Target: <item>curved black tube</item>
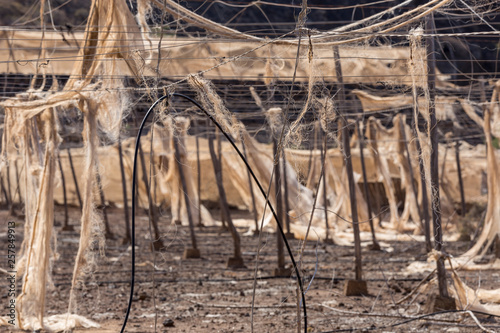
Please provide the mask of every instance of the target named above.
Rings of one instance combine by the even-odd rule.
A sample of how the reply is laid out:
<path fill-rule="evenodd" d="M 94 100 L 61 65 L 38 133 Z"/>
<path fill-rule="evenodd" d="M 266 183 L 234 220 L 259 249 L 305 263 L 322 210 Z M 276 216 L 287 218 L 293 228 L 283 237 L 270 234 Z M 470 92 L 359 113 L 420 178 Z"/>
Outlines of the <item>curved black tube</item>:
<path fill-rule="evenodd" d="M 221 126 L 201 105 L 191 98 L 185 95 L 176 93 L 162 96 L 150 107 L 142 121 L 137 137 L 134 154 L 132 188 L 132 214 L 131 223 L 132 233 L 131 237 L 132 249 L 132 255 L 131 290 L 125 319 L 121 331 L 123 333 L 127 323 L 131 307 L 133 295 L 135 275 L 135 189 L 136 185 L 135 181 L 136 177 L 136 164 L 138 152 L 138 148 L 140 143 L 140 137 L 146 121 L 153 110 L 159 102 L 171 96 L 181 97 L 189 101 L 201 110 L 219 129 L 230 143 L 244 163 L 265 199 L 277 223 L 279 231 L 286 247 L 297 277 L 303 305 L 304 325 L 304 332 L 307 333 L 307 314 L 304 290 L 300 273 L 289 244 L 287 240 L 280 221 L 273 207 L 268 199 L 265 191 L 242 153 L 229 135 L 225 132 Z"/>
<path fill-rule="evenodd" d="M 139 147 L 141 134 L 146 122 L 153 110 L 160 102 L 168 97 L 168 94 L 161 97 L 154 103 L 151 106 L 144 117 L 138 131 L 134 153 L 133 165 L 132 184 L 132 205 L 131 228 L 131 259 L 132 263 L 131 274 L 131 283 L 129 300 L 123 324 L 120 332 L 124 333 L 130 312 L 133 299 L 134 286 L 135 280 L 135 213 L 136 191 L 137 158 L 138 154 Z"/>

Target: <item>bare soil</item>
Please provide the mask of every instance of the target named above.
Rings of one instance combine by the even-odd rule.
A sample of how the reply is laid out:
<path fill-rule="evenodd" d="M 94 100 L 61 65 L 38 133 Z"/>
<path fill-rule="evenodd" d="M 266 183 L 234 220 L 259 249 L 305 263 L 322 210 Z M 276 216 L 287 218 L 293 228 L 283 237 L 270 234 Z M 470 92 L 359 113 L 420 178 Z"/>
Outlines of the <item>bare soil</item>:
<path fill-rule="evenodd" d="M 242 236 L 242 250 L 246 268 L 226 269 L 227 259 L 232 256 L 233 246 L 230 234 L 219 226 L 195 228 L 201 255 L 199 259 L 182 259 L 184 249 L 190 246 L 189 228 L 170 224 L 169 212 L 162 212 L 160 223 L 165 251 L 151 252 L 148 218 L 144 211 L 140 211 L 136 220 L 137 249 L 134 300 L 126 332 L 251 332 L 252 321 L 254 332 L 297 332 L 297 281 L 294 274 L 286 277 L 275 277 L 273 273 L 277 266 L 276 249 L 276 233 L 263 233 L 260 257 L 258 263 L 253 321 L 251 311 L 258 242 L 258 236 Z M 425 260 L 425 245 L 417 242 L 390 242 L 392 250 L 372 251 L 363 246 L 363 277 L 367 282 L 368 296 L 344 297 L 343 289 L 347 280 L 354 278 L 354 247 L 308 241 L 303 259 L 302 273 L 305 278 L 308 332 L 366 331 L 383 332 L 475 332 L 482 331 L 469 315 L 462 313 L 447 313 L 423 317 L 429 294 L 418 294 L 399 305 L 395 303 L 411 292 L 428 273 L 405 275 L 402 271 L 414 260 Z M 81 332 L 119 332 L 125 314 L 130 289 L 131 253 L 129 245 L 123 245 L 122 240 L 125 233 L 123 209 L 108 208 L 110 223 L 115 239 L 107 239 L 105 257 L 101 258 L 95 270 L 78 290 L 78 313 L 99 323 L 102 328 L 76 331 Z M 53 285 L 47 294 L 46 315 L 66 313 L 73 263 L 78 245 L 79 209 L 70 208 L 70 224 L 74 225 L 76 232 L 61 231 L 63 208 L 57 207 L 56 220 L 59 259 L 53 264 Z M 499 274 L 493 271 L 459 272 L 468 285 L 494 289 L 498 284 Z M 460 254 L 470 246 L 469 242 L 446 243 L 446 250 L 451 254 Z M 483 315 L 477 317 L 483 326 L 493 330 L 500 330 L 498 319 Z M 297 258 L 301 240 L 291 240 L 290 245 Z M 6 211 L 1 211 L 2 220 L 22 221 L 22 217 L 8 217 Z M 246 212 L 232 211 L 235 217 L 251 217 Z M 10 328 L 0 327 L 0 332 L 13 332 Z M 8 297 L 2 293 L 2 306 Z M 213 216 L 220 216 L 219 211 L 213 211 Z M 6 290 L 3 278 L 1 290 Z M 23 234 L 20 225 L 16 231 Z M 239 229 L 241 234 L 248 230 Z"/>

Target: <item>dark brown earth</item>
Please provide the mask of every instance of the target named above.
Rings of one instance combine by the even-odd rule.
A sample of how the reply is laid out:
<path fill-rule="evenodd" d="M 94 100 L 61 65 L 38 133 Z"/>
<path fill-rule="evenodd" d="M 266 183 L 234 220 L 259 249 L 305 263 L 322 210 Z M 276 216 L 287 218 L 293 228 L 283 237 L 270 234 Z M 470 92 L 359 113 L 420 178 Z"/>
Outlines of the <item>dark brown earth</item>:
<path fill-rule="evenodd" d="M 201 258 L 182 260 L 183 249 L 190 244 L 188 227 L 170 225 L 169 213 L 163 212 L 160 221 L 165 251 L 153 253 L 150 249 L 147 215 L 141 210 L 137 219 L 137 268 L 134 301 L 126 332 L 251 332 L 251 309 L 258 236 L 242 236 L 242 249 L 246 268 L 232 270 L 226 268 L 226 263 L 233 250 L 230 233 L 218 227 L 200 227 L 196 229 Z M 430 293 L 420 294 L 398 305 L 398 301 L 410 293 L 427 274 L 423 272 L 407 276 L 401 273 L 414 259 L 425 260 L 425 247 L 419 242 L 390 242 L 393 252 L 363 250 L 364 278 L 367 282 L 369 296 L 345 297 L 342 290 L 347 279 L 353 279 L 353 247 L 340 246 L 309 241 L 306 247 L 302 268 L 308 290 L 306 296 L 308 323 L 308 332 L 370 331 L 381 332 L 477 332 L 481 331 L 469 315 L 461 313 L 449 313 L 416 318 L 426 314 L 424 309 Z M 85 285 L 78 290 L 78 313 L 101 324 L 101 329 L 81 330 L 77 332 L 119 332 L 124 316 L 130 290 L 131 257 L 129 246 L 121 244 L 124 233 L 123 211 L 112 207 L 108 211 L 112 230 L 116 238 L 107 240 L 105 257 L 101 258 L 95 270 L 85 281 Z M 279 278 L 272 276 L 277 263 L 275 233 L 264 233 L 258 265 L 253 322 L 254 332 L 297 332 L 296 280 L 294 276 Z M 63 208 L 57 206 L 58 251 L 60 258 L 54 263 L 53 276 L 54 287 L 47 294 L 46 315 L 59 314 L 66 312 L 74 257 L 78 246 L 78 232 L 61 231 Z M 499 273 L 492 271 L 460 272 L 460 276 L 471 286 L 490 288 L 498 287 Z M 500 329 L 499 319 L 478 314 L 480 324 L 495 331 Z M 446 243 L 447 252 L 459 255 L 470 246 L 469 242 Z M 73 207 L 70 211 L 70 222 L 78 231 L 79 211 Z M 21 217 L 8 217 L 6 211 L 2 211 L 1 220 L 23 221 Z M 295 255 L 298 251 L 300 240 L 292 240 L 290 244 Z M 248 216 L 246 212 L 232 211 L 237 216 Z M 12 332 L 7 328 L 0 328 L 0 332 Z M 2 305 L 6 300 L 6 295 L 2 294 Z M 220 216 L 219 212 L 212 212 L 214 216 Z M 2 279 L 2 291 L 5 284 Z"/>

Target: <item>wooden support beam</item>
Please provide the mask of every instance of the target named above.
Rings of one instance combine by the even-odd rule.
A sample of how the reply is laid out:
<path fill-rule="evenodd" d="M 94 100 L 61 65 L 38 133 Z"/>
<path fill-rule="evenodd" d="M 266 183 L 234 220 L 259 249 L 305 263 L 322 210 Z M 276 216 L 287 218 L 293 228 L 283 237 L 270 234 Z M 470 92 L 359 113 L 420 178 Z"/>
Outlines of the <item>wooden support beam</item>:
<path fill-rule="evenodd" d="M 346 113 L 342 109 L 346 107 L 346 100 L 345 91 L 343 83 L 343 78 L 338 46 L 334 46 L 334 52 L 335 68 L 337 80 L 339 85 L 339 91 L 338 95 L 340 99 L 339 115 L 339 119 L 342 135 L 341 148 L 345 161 L 350 195 L 351 215 L 355 247 L 355 281 L 362 281 L 362 268 L 361 245 L 359 223 L 357 211 L 357 203 L 355 189 L 356 184 L 354 180 L 349 135 L 348 125 L 346 117 Z M 351 295 L 358 294 L 366 294 L 366 283 L 364 283 L 364 289 L 362 284 L 352 283 L 348 283 L 345 290 L 347 294 Z M 351 288 L 348 286 L 355 285 L 361 288 Z M 354 290 L 354 293 L 349 292 Z"/>
<path fill-rule="evenodd" d="M 249 172 L 248 168 L 245 168 L 246 170 L 249 185 L 249 189 L 251 197 L 252 203 L 252 211 L 255 224 L 255 229 L 254 234 L 258 234 L 260 232 L 259 229 L 260 229 L 258 221 L 258 212 L 257 214 L 255 195 L 253 189 L 253 184 L 250 172 Z M 246 147 L 245 143 L 243 139 L 241 139 L 241 142 L 243 153 L 245 160 L 248 160 L 246 151 Z"/>
<path fill-rule="evenodd" d="M 182 192 L 184 196 L 185 206 L 187 213 L 191 239 L 192 247 L 191 249 L 186 249 L 184 253 L 184 259 L 193 258 L 199 258 L 200 254 L 199 250 L 197 246 L 197 242 L 194 227 L 194 225 L 191 213 L 189 195 L 188 197 L 187 185 L 183 168 L 183 166 L 180 160 L 179 145 L 180 147 L 178 133 L 174 133 L 172 137 L 174 148 L 175 160 L 179 171 L 180 181 L 181 179 Z"/>
<path fill-rule="evenodd" d="M 124 207 L 125 229 L 125 235 L 122 241 L 122 244 L 126 244 L 130 243 L 131 239 L 130 218 L 129 214 L 128 199 L 127 189 L 126 182 L 126 177 L 124 169 L 123 156 L 121 141 L 120 137 L 118 137 L 118 143 L 117 141 L 118 148 L 119 160 L 121 176 L 122 186 L 122 192 Z"/>
<path fill-rule="evenodd" d="M 14 162 L 15 167 L 16 183 L 16 190 L 19 202 L 20 204 L 22 200 L 21 192 L 20 179 L 20 174 L 18 166 L 17 159 Z"/>
<path fill-rule="evenodd" d="M 152 201 L 150 195 L 151 194 L 150 190 L 150 186 L 147 175 L 147 171 L 144 154 L 143 150 L 141 145 L 138 146 L 138 151 L 142 172 L 142 179 L 145 187 L 148 194 L 148 212 L 151 223 L 153 226 L 154 234 L 154 238 L 152 242 L 153 249 L 157 251 L 161 250 L 164 246 L 161 238 L 161 234 L 158 225 L 158 216 L 155 205 Z M 150 163 L 154 163 L 151 160 Z"/>
<path fill-rule="evenodd" d="M 225 218 L 230 232 L 233 239 L 234 249 L 234 257 L 229 258 L 227 264 L 227 268 L 240 268 L 245 267 L 244 262 L 242 257 L 240 237 L 232 221 L 225 191 L 222 181 L 221 161 L 218 158 L 215 152 L 213 140 L 212 138 L 209 138 L 209 142 L 208 142 L 210 154 L 215 175 L 217 188 L 218 188 L 219 196 L 220 209 Z"/>
<path fill-rule="evenodd" d="M 222 151 L 221 143 L 221 139 L 220 135 L 221 135 L 219 130 L 216 126 L 215 128 L 217 148 L 217 153 L 218 159 L 217 157 L 218 163 L 222 162 L 221 161 L 221 149 Z M 222 228 L 224 229 L 228 229 L 228 228 L 225 217 L 222 211 L 220 212 L 221 216 Z M 219 167 L 221 171 L 220 177 L 222 182 L 223 180 L 222 165 L 220 164 L 219 163 Z"/>
<path fill-rule="evenodd" d="M 461 170 L 460 155 L 459 149 L 460 145 L 460 141 L 458 139 L 455 143 L 455 155 L 457 171 L 461 201 L 461 216 L 465 218 L 466 212 L 466 204 L 464 191 L 464 187 L 462 174 Z"/>
<path fill-rule="evenodd" d="M 96 179 L 101 203 L 104 222 L 105 228 L 105 237 L 108 239 L 113 239 L 114 237 L 112 233 L 110 228 L 109 221 L 106 209 L 106 204 L 104 192 L 103 190 L 101 178 L 99 170 L 97 163 L 96 164 Z"/>
<path fill-rule="evenodd" d="M 65 177 L 62 165 L 60 158 L 60 156 L 58 153 L 57 159 L 60 172 L 61 176 L 61 181 L 63 194 L 64 216 L 64 218 L 62 230 L 65 231 L 74 231 L 74 230 L 73 226 L 69 225 L 69 215 L 68 210 L 67 193 Z"/>
<path fill-rule="evenodd" d="M 439 169 L 438 158 L 439 154 L 438 147 L 438 134 L 436 113 L 435 104 L 435 97 L 436 77 L 435 68 L 436 64 L 435 55 L 434 38 L 432 35 L 434 31 L 434 18 L 432 12 L 426 19 L 426 31 L 429 35 L 426 39 L 428 79 L 429 101 L 429 117 L 428 130 L 431 149 L 430 166 L 432 214 L 434 231 L 434 249 L 439 252 L 443 252 L 443 233 L 441 219 L 441 210 L 439 184 Z M 449 298 L 446 276 L 446 271 L 444 261 L 444 257 L 440 256 L 437 261 L 437 268 L 439 295 L 442 298 Z"/>
<path fill-rule="evenodd" d="M 201 214 L 201 205 L 202 207 L 201 198 L 201 169 L 200 156 L 199 135 L 199 131 L 197 131 L 196 136 L 196 152 L 197 174 L 197 191 L 198 203 L 197 201 L 198 207 L 198 226 L 203 226 Z"/>
<path fill-rule="evenodd" d="M 325 242 L 332 242 L 329 236 L 329 232 L 328 209 L 327 186 L 326 170 L 327 148 L 327 133 L 322 131 L 323 137 L 323 143 L 321 153 L 322 170 L 323 192 L 323 200 L 325 219 Z"/>
<path fill-rule="evenodd" d="M 69 163 L 72 174 L 73 179 L 75 187 L 75 190 L 78 200 L 81 210 L 83 207 L 83 205 L 81 196 L 80 192 L 77 177 L 74 168 L 72 157 L 70 150 L 70 148 L 67 148 L 67 151 Z"/>
<path fill-rule="evenodd" d="M 364 134 L 361 130 L 359 124 L 360 120 L 357 118 L 356 124 L 356 128 L 358 136 L 359 144 L 360 160 L 362 169 L 363 179 L 363 183 L 365 195 L 365 199 L 367 204 L 369 220 L 370 229 L 372 234 L 372 240 L 371 249 L 377 251 L 381 249 L 376 237 L 371 206 L 371 201 L 369 192 L 365 161 L 364 158 Z"/>
<path fill-rule="evenodd" d="M 278 152 L 277 142 L 275 137 L 273 134 L 273 155 L 277 161 L 277 162 L 274 166 L 275 195 L 276 201 L 276 211 L 277 215 L 282 222 L 283 219 L 283 208 L 281 190 L 281 183 L 280 160 L 277 156 Z M 276 232 L 277 241 L 278 257 L 278 270 L 282 271 L 285 269 L 284 242 L 282 236 L 279 232 Z M 280 223 L 277 220 L 276 223 Z"/>
<path fill-rule="evenodd" d="M 409 181 L 411 182 L 412 190 L 414 194 L 416 202 L 417 210 L 419 215 L 419 219 L 418 223 L 422 225 L 421 226 L 425 231 L 425 226 L 422 222 L 422 213 L 418 200 L 418 191 L 416 187 L 412 162 L 408 144 L 408 141 L 406 135 L 405 125 L 406 125 L 403 120 L 403 117 L 400 117 L 400 122 L 401 140 L 403 141 L 404 147 L 407 157 L 407 161 L 409 169 L 410 179 Z"/>
<path fill-rule="evenodd" d="M 287 170 L 286 155 L 284 147 L 281 151 L 282 157 L 283 182 L 283 192 L 284 214 L 284 219 L 286 228 L 286 232 L 285 234 L 288 240 L 289 239 L 293 239 L 294 237 L 290 229 L 290 218 L 289 213 L 290 209 L 289 204 L 288 187 L 287 174 Z"/>
<path fill-rule="evenodd" d="M 9 199 L 10 206 L 9 209 L 11 215 L 13 213 L 14 205 L 11 187 L 11 183 L 10 174 L 11 174 L 10 169 L 11 171 L 10 165 L 8 162 L 6 166 L 7 176 L 7 191 Z"/>

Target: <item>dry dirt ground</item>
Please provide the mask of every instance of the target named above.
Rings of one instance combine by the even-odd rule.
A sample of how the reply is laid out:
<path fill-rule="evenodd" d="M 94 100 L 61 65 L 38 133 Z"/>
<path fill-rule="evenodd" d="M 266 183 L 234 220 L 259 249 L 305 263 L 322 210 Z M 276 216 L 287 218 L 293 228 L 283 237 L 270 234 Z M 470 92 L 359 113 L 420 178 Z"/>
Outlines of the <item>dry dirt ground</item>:
<path fill-rule="evenodd" d="M 182 260 L 183 249 L 190 244 L 189 228 L 170 225 L 169 212 L 163 212 L 160 221 L 165 251 L 153 253 L 150 249 L 148 217 L 140 210 L 137 220 L 137 266 L 134 300 L 126 332 L 251 332 L 251 309 L 258 236 L 242 236 L 242 249 L 246 268 L 232 270 L 226 268 L 226 261 L 232 254 L 232 241 L 229 233 L 218 227 L 200 227 L 196 229 L 201 259 Z M 449 313 L 416 318 L 424 314 L 428 295 L 419 294 L 397 306 L 396 302 L 409 294 L 427 274 L 423 272 L 407 276 L 401 272 L 412 260 L 425 260 L 425 246 L 415 241 L 389 243 L 390 247 L 382 251 L 372 251 L 363 246 L 363 275 L 368 284 L 369 295 L 358 297 L 347 297 L 342 294 L 345 281 L 354 277 L 353 268 L 354 248 L 308 241 L 303 260 L 303 268 L 307 289 L 306 300 L 309 332 L 371 331 L 380 332 L 475 332 L 481 331 L 469 315 L 462 313 Z M 112 208 L 107 210 L 115 239 L 107 240 L 105 255 L 78 291 L 78 313 L 99 323 L 102 328 L 76 331 L 81 332 L 119 332 L 126 308 L 130 287 L 131 258 L 129 246 L 120 244 L 124 233 L 123 210 Z M 276 234 L 263 232 L 260 259 L 258 263 L 253 321 L 254 332 L 297 332 L 296 280 L 293 276 L 277 278 L 272 275 L 276 264 Z M 61 231 L 63 207 L 57 207 L 56 219 L 59 259 L 53 264 L 53 286 L 47 293 L 46 315 L 60 314 L 66 311 L 74 257 L 78 246 L 79 211 L 75 208 L 70 210 L 70 224 L 75 226 L 75 232 Z M 498 287 L 499 273 L 492 271 L 460 272 L 461 277 L 471 286 L 480 285 L 485 288 Z M 499 319 L 478 314 L 479 323 L 494 331 L 500 331 Z M 460 254 L 468 248 L 469 242 L 446 243 L 449 254 Z M 8 217 L 6 211 L 1 211 L 1 220 L 23 221 L 21 217 Z M 293 239 L 290 244 L 295 254 L 301 242 Z M 248 216 L 247 212 L 232 211 L 236 217 Z M 6 293 L 2 293 L 2 308 L 7 300 Z M 6 290 L 5 279 L 1 279 L 1 290 Z M 3 327 L 0 332 L 11 332 L 14 330 Z M 219 211 L 212 211 L 213 216 L 220 216 Z M 20 237 L 22 227 L 16 229 Z"/>

